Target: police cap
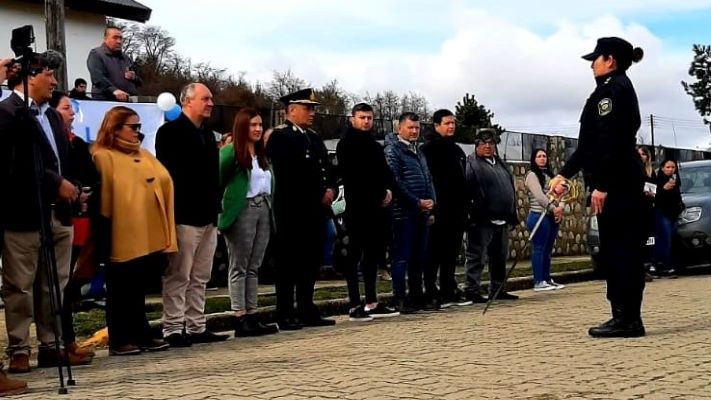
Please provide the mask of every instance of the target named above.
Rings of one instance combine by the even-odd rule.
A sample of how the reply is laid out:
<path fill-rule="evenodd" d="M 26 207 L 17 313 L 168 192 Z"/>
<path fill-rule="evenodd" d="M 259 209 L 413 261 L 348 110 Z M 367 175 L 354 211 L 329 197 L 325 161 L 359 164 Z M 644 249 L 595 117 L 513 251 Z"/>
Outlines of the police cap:
<path fill-rule="evenodd" d="M 315 105 L 319 105 L 320 103 L 316 101 L 315 91 L 311 88 L 307 88 L 289 94 L 282 97 L 278 100 L 286 106 L 293 104 Z"/>

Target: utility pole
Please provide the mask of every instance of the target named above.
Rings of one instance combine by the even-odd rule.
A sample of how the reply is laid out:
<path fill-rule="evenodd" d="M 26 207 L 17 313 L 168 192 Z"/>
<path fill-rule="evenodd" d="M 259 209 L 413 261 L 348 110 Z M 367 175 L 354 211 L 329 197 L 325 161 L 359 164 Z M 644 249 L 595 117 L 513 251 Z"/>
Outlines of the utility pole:
<path fill-rule="evenodd" d="M 656 152 L 654 136 L 654 119 L 653 114 L 650 114 L 650 124 L 651 140 L 652 150 L 651 154 L 652 160 L 650 161 L 655 161 L 656 157 Z"/>
<path fill-rule="evenodd" d="M 67 60 L 65 38 L 65 27 L 64 0 L 45 0 L 45 25 L 47 44 L 47 48 L 54 50 L 62 54 L 64 61 L 60 67 L 55 73 L 58 84 L 57 89 L 64 92 L 68 91 L 67 78 L 67 70 L 66 66 Z"/>

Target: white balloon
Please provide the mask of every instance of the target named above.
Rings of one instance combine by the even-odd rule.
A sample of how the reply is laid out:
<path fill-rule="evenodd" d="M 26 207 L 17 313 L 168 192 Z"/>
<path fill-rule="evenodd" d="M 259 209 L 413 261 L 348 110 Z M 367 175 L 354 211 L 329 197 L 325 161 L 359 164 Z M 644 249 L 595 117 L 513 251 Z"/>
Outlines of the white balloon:
<path fill-rule="evenodd" d="M 166 92 L 162 92 L 157 98 L 156 103 L 159 109 L 165 112 L 170 110 L 176 103 L 176 99 L 173 94 Z"/>

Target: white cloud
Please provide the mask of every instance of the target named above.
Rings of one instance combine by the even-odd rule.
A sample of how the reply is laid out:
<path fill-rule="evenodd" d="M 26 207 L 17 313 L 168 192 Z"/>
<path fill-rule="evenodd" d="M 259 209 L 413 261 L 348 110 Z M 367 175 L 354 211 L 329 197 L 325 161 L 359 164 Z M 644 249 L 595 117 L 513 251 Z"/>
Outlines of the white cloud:
<path fill-rule="evenodd" d="M 452 1 L 440 3 L 439 8 L 422 6 L 425 2 L 365 1 L 347 5 L 322 0 L 295 2 L 285 1 L 241 2 L 231 10 L 215 0 L 202 0 L 200 8 L 173 11 L 158 0 L 144 2 L 154 9 L 152 23 L 162 26 L 178 39 L 178 51 L 197 60 L 210 60 L 217 66 L 226 66 L 235 72 L 247 71 L 247 79 L 269 81 L 272 71 L 290 68 L 298 75 L 317 86 L 335 78 L 349 91 L 361 94 L 390 89 L 400 92 L 416 91 L 425 95 L 434 107 L 452 107 L 467 92 L 475 94 L 479 101 L 496 113 L 496 122 L 508 128 L 576 135 L 578 118 L 582 105 L 595 86 L 589 64 L 579 56 L 592 50 L 599 36 L 621 36 L 645 50 L 645 60 L 630 68 L 629 74 L 637 89 L 643 115 L 658 114 L 667 117 L 701 121 L 679 82 L 689 77 L 686 73 L 691 53 L 673 49 L 639 22 L 623 23 L 620 16 L 653 15 L 711 7 L 711 1 L 692 0 L 673 2 L 657 0 L 623 2 L 607 0 L 590 3 L 561 1 L 537 2 Z M 690 123 L 676 129 L 677 145 L 694 146 L 706 140 L 707 128 Z M 662 124 L 655 130 L 658 143 L 674 144 L 671 128 Z M 383 37 L 400 37 L 398 42 L 373 40 L 369 43 L 358 43 L 358 36 L 378 38 L 373 32 L 383 32 Z M 196 25 L 189 21 L 207 21 Z M 339 37 L 350 40 L 341 44 Z"/>

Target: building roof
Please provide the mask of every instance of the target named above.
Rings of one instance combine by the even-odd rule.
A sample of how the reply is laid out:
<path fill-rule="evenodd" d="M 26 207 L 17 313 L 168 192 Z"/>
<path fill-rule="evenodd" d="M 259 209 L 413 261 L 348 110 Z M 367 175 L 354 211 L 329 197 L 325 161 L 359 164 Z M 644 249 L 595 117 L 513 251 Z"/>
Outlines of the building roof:
<path fill-rule="evenodd" d="M 151 15 L 152 10 L 137 1 L 131 0 L 65 0 L 65 6 L 73 10 L 90 12 L 96 14 L 139 22 L 143 23 L 149 20 Z M 45 0 L 23 0 L 26 2 L 43 3 Z"/>

